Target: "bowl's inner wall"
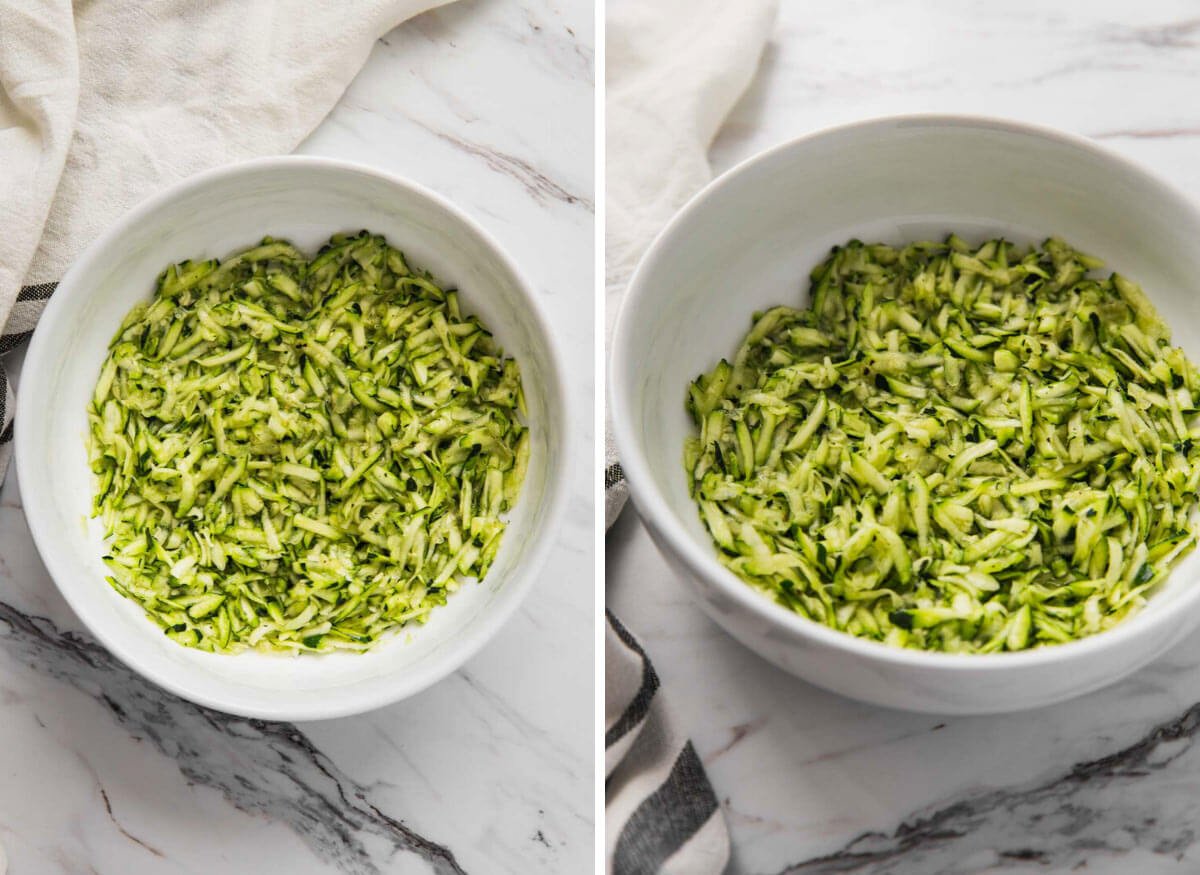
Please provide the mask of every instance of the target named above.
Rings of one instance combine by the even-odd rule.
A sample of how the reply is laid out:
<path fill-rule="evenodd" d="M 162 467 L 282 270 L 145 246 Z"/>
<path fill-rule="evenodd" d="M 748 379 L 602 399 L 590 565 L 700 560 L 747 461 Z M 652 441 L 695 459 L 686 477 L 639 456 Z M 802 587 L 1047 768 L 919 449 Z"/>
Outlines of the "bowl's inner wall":
<path fill-rule="evenodd" d="M 899 120 L 865 134 L 861 128 L 841 130 L 783 148 L 746 167 L 708 191 L 663 238 L 634 281 L 642 298 L 625 317 L 617 378 L 618 406 L 623 406 L 657 491 L 694 542 L 709 556 L 714 549 L 687 491 L 682 461 L 683 441 L 695 431 L 683 405 L 688 382 L 735 352 L 755 312 L 781 303 L 803 306 L 808 300 L 808 274 L 834 246 L 853 238 L 897 244 L 956 233 L 976 243 L 998 235 L 1025 245 L 1054 235 L 1106 261 L 1109 266 L 1140 282 L 1173 332 L 1173 341 L 1200 363 L 1200 229 L 1191 210 L 1159 184 L 1105 156 L 1067 142 L 984 123 Z M 1192 553 L 1153 599 L 1153 610 L 1168 609 L 1187 583 L 1200 576 L 1200 555 Z M 731 575 L 713 561 L 714 573 Z"/>
<path fill-rule="evenodd" d="M 36 374 L 29 367 L 21 389 L 45 400 L 45 414 L 33 427 L 21 453 L 36 453 L 27 469 L 44 473 L 47 483 L 22 483 L 23 490 L 43 490 L 62 536 L 61 557 L 67 564 L 72 602 L 105 639 L 120 638 L 138 662 L 170 663 L 213 692 L 254 708 L 257 688 L 296 693 L 386 681 L 403 671 L 415 682 L 443 652 L 484 633 L 488 615 L 514 596 L 509 585 L 546 526 L 551 484 L 561 474 L 563 418 L 555 362 L 540 324 L 532 317 L 519 281 L 503 260 L 458 217 L 410 189 L 384 183 L 366 173 L 310 166 L 277 167 L 245 176 L 225 177 L 161 206 L 134 227 L 120 246 L 101 253 L 73 288 L 60 288 L 57 295 L 70 295 L 70 316 L 42 326 L 38 342 L 59 353 L 55 365 Z M 527 477 L 499 554 L 483 586 L 468 582 L 425 626 L 409 627 L 365 655 L 337 654 L 297 659 L 254 653 L 218 657 L 181 647 L 160 634 L 134 603 L 121 598 L 105 584 L 99 522 L 88 521 L 93 483 L 86 459 L 86 407 L 112 335 L 131 306 L 152 294 L 155 277 L 167 264 L 187 258 L 225 257 L 269 235 L 288 239 L 311 254 L 334 233 L 364 229 L 383 234 L 417 266 L 430 271 L 443 285 L 459 288 L 465 311 L 476 313 L 521 366 L 533 444 Z"/>

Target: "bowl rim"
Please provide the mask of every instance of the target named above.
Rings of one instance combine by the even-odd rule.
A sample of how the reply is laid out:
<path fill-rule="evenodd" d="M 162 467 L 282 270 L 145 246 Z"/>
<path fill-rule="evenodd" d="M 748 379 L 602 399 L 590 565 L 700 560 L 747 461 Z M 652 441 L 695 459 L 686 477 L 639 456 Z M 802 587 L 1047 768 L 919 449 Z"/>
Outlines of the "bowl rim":
<path fill-rule="evenodd" d="M 635 371 L 630 335 L 641 310 L 654 302 L 645 280 L 663 253 L 683 234 L 684 225 L 720 191 L 736 184 L 746 172 L 782 153 L 808 148 L 814 141 L 848 133 L 886 135 L 915 122 L 929 127 L 984 128 L 1045 140 L 1086 152 L 1131 176 L 1160 199 L 1168 200 L 1200 224 L 1200 209 L 1192 200 L 1138 163 L 1086 137 L 1047 126 L 999 117 L 973 114 L 922 112 L 873 117 L 825 127 L 777 144 L 736 163 L 691 197 L 674 215 L 648 247 L 630 278 L 614 328 L 607 385 L 617 453 L 636 509 L 653 535 L 681 560 L 692 577 L 704 579 L 741 610 L 756 619 L 850 657 L 937 672 L 953 673 L 1026 669 L 1080 659 L 1121 644 L 1124 640 L 1151 635 L 1162 628 L 1177 612 L 1186 612 L 1200 601 L 1200 585 L 1192 586 L 1170 612 L 1140 613 L 1104 631 L 1065 643 L 1014 652 L 975 654 L 920 650 L 896 647 L 831 628 L 778 605 L 721 564 L 713 551 L 694 542 L 666 501 L 635 436 L 636 416 L 632 394 L 624 391 Z"/>
<path fill-rule="evenodd" d="M 27 525 L 44 566 L 68 605 L 92 635 L 126 666 L 171 693 L 203 706 L 248 718 L 295 721 L 326 719 L 355 715 L 386 706 L 419 693 L 453 673 L 491 641 L 527 597 L 554 543 L 567 502 L 574 448 L 573 401 L 563 378 L 565 371 L 562 348 L 535 286 L 491 233 L 465 211 L 443 195 L 408 178 L 361 163 L 326 157 L 295 154 L 257 158 L 224 165 L 191 175 L 145 197 L 115 221 L 76 256 L 43 311 L 26 350 L 22 373 L 46 367 L 53 350 L 42 327 L 73 316 L 75 306 L 84 299 L 93 262 L 105 251 L 119 244 L 129 231 L 171 201 L 227 179 L 277 172 L 314 171 L 366 176 L 427 201 L 461 223 L 510 272 L 526 310 L 523 318 L 532 320 L 545 345 L 550 367 L 545 377 L 547 394 L 560 437 L 560 452 L 549 467 L 543 503 L 548 505 L 545 524 L 529 533 L 533 543 L 504 586 L 511 594 L 484 614 L 466 637 L 452 637 L 417 674 L 394 672 L 371 675 L 365 688 L 331 697 L 331 687 L 311 691 L 305 702 L 279 706 L 266 701 L 260 706 L 230 705 L 217 696 L 195 691 L 172 670 L 139 659 L 119 636 L 112 635 L 98 619 L 77 584 L 61 582 L 72 577 L 54 546 L 59 532 L 51 526 L 51 501 L 43 490 L 31 488 L 38 470 L 20 448 L 33 439 L 29 433 L 40 399 L 38 393 L 18 384 L 14 431 L 14 458 Z M 236 658 L 242 654 L 216 654 L 222 658 Z"/>

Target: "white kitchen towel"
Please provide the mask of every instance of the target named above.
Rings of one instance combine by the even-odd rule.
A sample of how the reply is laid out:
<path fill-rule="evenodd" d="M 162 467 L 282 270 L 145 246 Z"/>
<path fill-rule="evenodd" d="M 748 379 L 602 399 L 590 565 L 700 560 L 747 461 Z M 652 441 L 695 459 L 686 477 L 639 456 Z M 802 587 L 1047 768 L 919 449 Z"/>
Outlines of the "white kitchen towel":
<path fill-rule="evenodd" d="M 0 354 L 27 339 L 55 285 L 80 250 L 125 211 L 155 190 L 201 170 L 247 158 L 290 152 L 329 112 L 366 59 L 375 41 L 402 21 L 450 0 L 345 0 L 339 3 L 313 3 L 302 0 L 157 0 L 151 4 L 120 0 L 0 0 L 0 326 Z M 0 384 L 0 479 L 11 451 L 12 397 L 5 378 Z"/>
<path fill-rule="evenodd" d="M 609 0 L 606 36 L 606 341 L 610 334 L 626 286 L 645 248 L 683 203 L 711 179 L 707 151 L 724 120 L 753 77 L 774 22 L 777 0 Z M 667 706 L 651 661 L 628 630 L 609 612 L 606 627 L 606 773 L 605 854 L 608 875 L 652 875 L 658 873 L 717 875 L 725 870 L 730 854 L 728 830 L 699 756 Z M 627 491 L 610 430 L 606 426 L 605 479 L 606 526 L 611 526 L 626 501 Z"/>
<path fill-rule="evenodd" d="M 778 0 L 610 0 L 606 16 L 606 341 L 609 337 L 627 284 L 644 250 L 676 211 L 711 179 L 707 151 L 731 109 L 752 79 L 774 22 Z M 611 428 L 606 427 L 605 478 L 606 526 L 611 525 L 625 503 L 627 491 L 611 435 Z"/>

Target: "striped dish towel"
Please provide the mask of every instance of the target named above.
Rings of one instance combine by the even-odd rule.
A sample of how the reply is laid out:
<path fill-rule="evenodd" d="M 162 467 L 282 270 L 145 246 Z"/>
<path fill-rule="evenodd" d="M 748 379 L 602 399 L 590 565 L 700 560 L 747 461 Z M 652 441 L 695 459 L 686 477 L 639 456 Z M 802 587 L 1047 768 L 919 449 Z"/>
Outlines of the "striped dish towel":
<path fill-rule="evenodd" d="M 676 726 L 662 696 L 655 670 L 636 640 L 611 612 L 607 612 L 605 659 L 606 683 L 605 755 L 606 781 L 606 858 L 609 875 L 668 873 L 675 875 L 704 875 L 723 872 L 730 857 L 729 837 L 717 799 L 693 745 Z"/>
<path fill-rule="evenodd" d="M 16 299 L 0 334 L 0 356 L 15 349 L 29 338 L 47 301 L 58 283 L 44 283 L 20 287 Z M 11 458 L 13 446 L 13 420 L 15 401 L 10 384 L 2 363 L 0 363 L 0 482 L 2 482 Z"/>
<path fill-rule="evenodd" d="M 61 0 L 0 0 L 0 162 L 6 183 L 0 187 L 0 327 L 0 356 L 29 337 L 55 285 L 80 251 L 120 215 L 157 189 L 204 169 L 252 157 L 290 152 L 329 112 L 366 59 L 376 39 L 403 21 L 449 0 L 348 0 L 334 5 L 302 0 L 161 0 L 153 4 L 106 0 L 75 4 Z M 7 377 L 0 366 L 0 480 L 11 457 L 14 398 Z"/>
<path fill-rule="evenodd" d="M 711 179 L 707 150 L 728 113 L 752 79 L 775 18 L 776 0 L 610 0 L 607 9 L 606 48 L 607 180 L 606 275 L 607 339 L 633 269 L 652 239 L 683 203 Z M 674 720 L 650 660 L 629 631 L 609 612 L 607 616 L 605 658 L 606 690 L 605 741 L 606 775 L 605 851 L 607 875 L 718 875 L 728 866 L 730 848 L 728 832 L 717 799 L 693 745 Z M 606 527 L 612 525 L 626 501 L 627 489 L 610 430 L 606 427 L 605 478 Z"/>

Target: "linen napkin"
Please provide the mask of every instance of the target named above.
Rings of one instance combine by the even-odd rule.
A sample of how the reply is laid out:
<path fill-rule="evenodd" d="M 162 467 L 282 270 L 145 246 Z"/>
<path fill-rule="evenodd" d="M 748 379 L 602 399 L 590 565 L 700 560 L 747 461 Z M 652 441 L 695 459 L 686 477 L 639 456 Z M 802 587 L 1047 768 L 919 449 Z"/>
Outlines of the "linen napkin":
<path fill-rule="evenodd" d="M 634 267 L 651 241 L 683 203 L 710 180 L 707 151 L 720 126 L 753 77 L 774 22 L 778 0 L 743 0 L 737 4 L 711 0 L 609 0 L 606 37 L 606 173 L 607 177 L 606 288 L 607 340 Z M 717 800 L 694 747 L 674 721 L 651 662 L 632 634 L 609 612 L 606 627 L 606 815 L 605 856 L 608 875 L 667 873 L 714 875 L 725 870 L 730 854 L 728 833 Z M 627 491 L 610 430 L 606 427 L 605 478 L 606 527 L 611 526 L 626 501 Z"/>
<path fill-rule="evenodd" d="M 375 41 L 402 21 L 450 0 L 345 0 L 337 4 L 282 0 L 162 0 L 136 4 L 121 0 L 0 0 L 0 243 L 0 354 L 27 339 L 57 282 L 80 251 L 119 216 L 151 193 L 194 172 L 252 157 L 290 152 L 329 112 L 366 59 Z M 13 396 L 5 376 L 0 387 L 0 480 L 11 456 Z"/>
<path fill-rule="evenodd" d="M 774 22 L 778 0 L 742 0 L 736 4 L 713 0 L 609 0 L 606 35 L 606 341 L 610 336 L 624 291 L 642 254 L 673 214 L 712 178 L 706 153 L 724 120 L 753 77 Z M 612 524 L 628 496 L 610 430 L 606 427 L 605 478 L 606 527 Z"/>
<path fill-rule="evenodd" d="M 652 875 L 659 872 L 681 875 L 714 875 L 724 871 L 730 856 L 729 836 L 718 801 L 692 743 L 676 723 L 660 689 L 658 675 L 638 642 L 611 612 L 606 612 L 605 666 L 606 678 L 605 751 L 606 768 L 605 855 L 608 875 Z"/>

